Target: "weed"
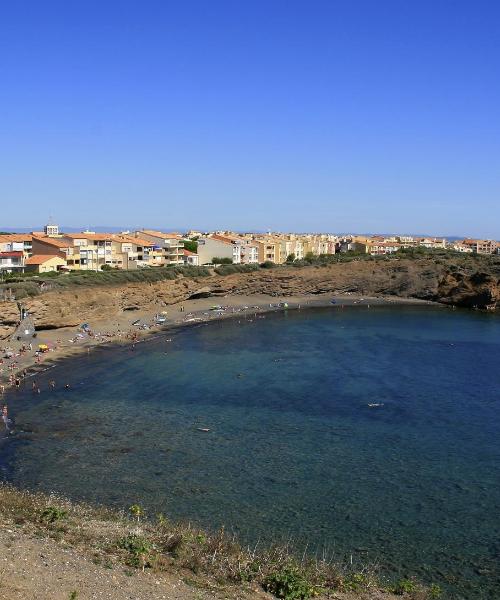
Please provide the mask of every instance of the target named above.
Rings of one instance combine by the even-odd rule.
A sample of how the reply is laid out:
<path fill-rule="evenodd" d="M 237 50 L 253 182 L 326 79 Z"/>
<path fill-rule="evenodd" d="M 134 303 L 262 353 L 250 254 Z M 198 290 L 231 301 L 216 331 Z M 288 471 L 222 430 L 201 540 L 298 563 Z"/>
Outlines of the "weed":
<path fill-rule="evenodd" d="M 69 600 L 77 600 L 78 596 L 78 592 L 76 591 L 72 591 L 69 596 Z"/>
<path fill-rule="evenodd" d="M 67 511 L 58 508 L 56 507 L 50 506 L 45 508 L 42 512 L 40 516 L 40 521 L 50 524 L 59 521 L 67 516 Z"/>
<path fill-rule="evenodd" d="M 144 510 L 141 506 L 137 504 L 134 504 L 128 508 L 130 512 L 137 520 L 139 522 L 141 517 L 144 516 Z"/>
<path fill-rule="evenodd" d="M 126 537 L 121 539 L 118 543 L 118 547 L 128 552 L 129 556 L 127 562 L 130 566 L 142 567 L 143 572 L 146 566 L 150 566 L 155 552 L 155 548 L 154 544 L 144 537 L 135 534 L 131 534 Z"/>
<path fill-rule="evenodd" d="M 417 591 L 417 587 L 416 583 L 412 580 L 408 579 L 402 579 L 398 581 L 392 589 L 392 592 L 397 595 L 409 594 Z"/>
<path fill-rule="evenodd" d="M 344 590 L 349 591 L 359 591 L 369 585 L 369 578 L 365 575 L 361 573 L 352 573 L 344 578 L 341 585 Z"/>
<path fill-rule="evenodd" d="M 270 592 L 279 598 L 286 600 L 305 600 L 312 597 L 318 593 L 314 586 L 310 583 L 304 574 L 297 567 L 289 566 L 285 566 L 267 576 L 264 582 L 264 589 Z"/>
<path fill-rule="evenodd" d="M 443 593 L 442 589 L 436 584 L 431 584 L 430 588 L 429 589 L 429 597 L 434 600 L 434 599 L 441 598 L 441 597 Z"/>

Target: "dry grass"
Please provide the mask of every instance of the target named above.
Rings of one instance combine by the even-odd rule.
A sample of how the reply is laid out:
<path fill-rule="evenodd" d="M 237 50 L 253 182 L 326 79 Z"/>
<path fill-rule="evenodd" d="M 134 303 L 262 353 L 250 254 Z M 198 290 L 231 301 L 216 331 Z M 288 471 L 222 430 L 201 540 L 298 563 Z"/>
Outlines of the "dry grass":
<path fill-rule="evenodd" d="M 174 523 L 159 515 L 155 521 L 143 520 L 105 508 L 73 503 L 57 496 L 20 491 L 8 485 L 0 485 L 0 514 L 3 522 L 38 536 L 48 536 L 70 546 L 83 550 L 97 564 L 107 566 L 117 563 L 136 569 L 187 573 L 201 585 L 231 586 L 258 585 L 282 598 L 308 598 L 320 595 L 330 596 L 333 592 L 364 593 L 383 589 L 375 567 L 370 565 L 360 568 L 339 564 L 327 558 L 298 558 L 288 545 L 275 546 L 260 550 L 244 548 L 223 530 L 211 534 L 189 525 Z M 405 597 L 422 600 L 439 597 L 438 589 L 427 589 L 410 581 L 392 589 Z"/>

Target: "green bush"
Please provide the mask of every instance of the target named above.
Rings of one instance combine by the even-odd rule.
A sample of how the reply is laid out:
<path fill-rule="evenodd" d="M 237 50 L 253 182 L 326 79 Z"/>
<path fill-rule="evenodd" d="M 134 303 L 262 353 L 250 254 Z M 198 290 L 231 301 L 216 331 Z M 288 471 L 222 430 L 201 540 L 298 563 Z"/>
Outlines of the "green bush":
<path fill-rule="evenodd" d="M 315 595 L 316 589 L 308 580 L 304 574 L 300 571 L 298 567 L 289 566 L 285 566 L 269 575 L 264 582 L 264 589 L 267 591 L 284 600 L 305 600 Z"/>
<path fill-rule="evenodd" d="M 397 595 L 402 595 L 412 593 L 417 591 L 417 587 L 416 583 L 412 580 L 408 579 L 402 579 L 398 581 L 392 589 L 392 592 Z"/>
<path fill-rule="evenodd" d="M 229 265 L 233 264 L 233 262 L 231 258 L 229 258 L 223 257 L 225 258 L 218 257 L 214 257 L 212 258 L 212 262 L 213 264 L 222 265 Z"/>
<path fill-rule="evenodd" d="M 225 265 L 219 266 L 214 269 L 216 273 L 223 276 L 232 274 L 237 273 L 242 273 L 251 272 L 259 269 L 259 265 L 249 264 L 239 264 L 237 265 Z"/>
<path fill-rule="evenodd" d="M 47 523 L 53 523 L 62 519 L 67 516 L 67 511 L 54 507 L 50 506 L 45 508 L 42 512 L 40 516 L 40 521 Z"/>
<path fill-rule="evenodd" d="M 273 262 L 268 260 L 260 264 L 260 266 L 261 268 L 268 269 L 276 267 L 276 264 Z"/>

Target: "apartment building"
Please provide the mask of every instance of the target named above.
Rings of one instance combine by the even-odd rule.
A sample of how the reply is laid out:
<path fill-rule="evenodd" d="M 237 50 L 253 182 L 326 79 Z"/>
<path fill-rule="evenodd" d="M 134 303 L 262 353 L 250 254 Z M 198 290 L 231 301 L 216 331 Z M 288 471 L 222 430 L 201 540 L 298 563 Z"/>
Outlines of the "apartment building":
<path fill-rule="evenodd" d="M 214 258 L 226 259 L 230 259 L 233 264 L 241 264 L 241 245 L 234 243 L 229 239 L 215 234 L 209 237 L 207 236 L 200 237 L 197 241 L 198 245 L 197 253 L 199 257 L 199 265 L 210 264 L 214 263 Z"/>
<path fill-rule="evenodd" d="M 25 259 L 32 255 L 32 234 L 2 234 L 0 237 L 0 252 L 22 252 Z"/>
<path fill-rule="evenodd" d="M 148 267 L 161 266 L 164 264 L 164 259 L 162 249 L 158 247 L 152 242 L 138 237 L 134 237 L 127 234 L 118 234 L 114 236 L 115 244 L 119 246 L 119 250 L 123 257 L 123 269 L 132 269 Z"/>
<path fill-rule="evenodd" d="M 0 252 L 0 272 L 5 272 L 22 271 L 24 266 L 25 260 L 24 253 L 21 251 L 6 251 L 4 252 Z"/>
<path fill-rule="evenodd" d="M 145 230 L 136 231 L 133 235 L 147 241 L 152 242 L 154 246 L 154 250 L 161 250 L 161 253 L 163 264 L 170 265 L 182 265 L 184 262 L 184 244 L 182 236 L 176 233 L 166 233 L 159 231 L 143 229 Z"/>
<path fill-rule="evenodd" d="M 481 254 L 494 254 L 500 244 L 493 240 L 466 239 L 461 242 L 464 246 L 470 247 L 474 253 Z"/>

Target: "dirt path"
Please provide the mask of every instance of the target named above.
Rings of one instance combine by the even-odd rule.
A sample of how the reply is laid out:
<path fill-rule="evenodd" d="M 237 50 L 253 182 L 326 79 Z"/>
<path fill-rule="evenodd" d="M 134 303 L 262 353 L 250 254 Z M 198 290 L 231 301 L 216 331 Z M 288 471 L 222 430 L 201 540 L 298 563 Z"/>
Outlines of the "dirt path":
<path fill-rule="evenodd" d="M 119 564 L 110 569 L 95 564 L 72 548 L 66 547 L 51 539 L 40 539 L 8 528 L 0 530 L 0 600 L 182 600 L 196 600 L 221 599 L 229 597 L 226 592 L 210 591 L 195 588 L 184 583 L 178 576 L 130 570 Z M 249 594 L 231 593 L 231 598 L 244 600 L 271 598 L 256 589 Z"/>

